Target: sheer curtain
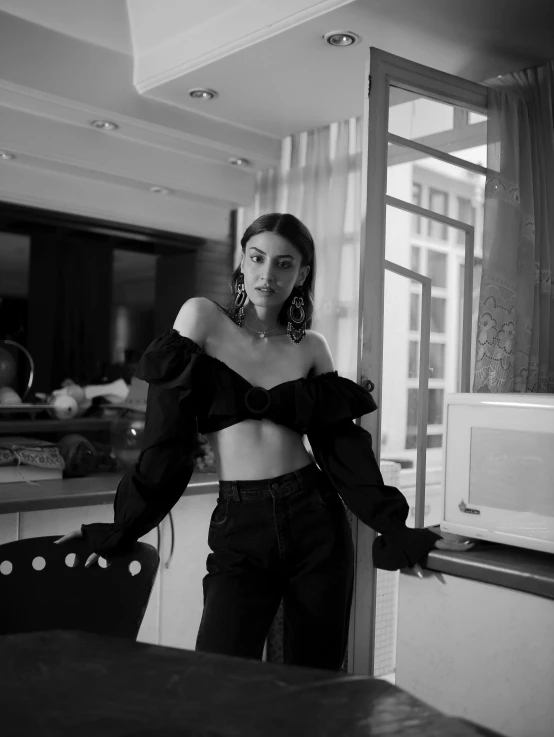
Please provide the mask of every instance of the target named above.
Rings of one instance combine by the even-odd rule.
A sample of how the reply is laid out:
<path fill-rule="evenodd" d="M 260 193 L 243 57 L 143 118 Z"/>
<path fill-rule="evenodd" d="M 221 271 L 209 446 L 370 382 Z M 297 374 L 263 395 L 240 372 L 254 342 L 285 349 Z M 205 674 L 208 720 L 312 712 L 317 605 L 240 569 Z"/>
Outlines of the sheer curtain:
<path fill-rule="evenodd" d="M 278 211 L 292 213 L 305 223 L 313 235 L 316 247 L 315 311 L 312 327 L 325 335 L 334 358 L 336 368 L 340 374 L 355 380 L 356 371 L 359 277 L 361 171 L 362 144 L 361 120 L 352 118 L 326 127 L 290 136 L 283 140 L 280 166 L 258 173 L 254 205 L 240 211 L 239 228 L 240 236 L 248 224 L 261 214 Z"/>
<path fill-rule="evenodd" d="M 554 292 L 552 288 L 552 266 L 554 259 L 554 61 L 544 66 L 502 76 L 489 83 L 488 140 L 488 173 L 485 196 L 483 260 L 473 392 L 554 392 Z"/>

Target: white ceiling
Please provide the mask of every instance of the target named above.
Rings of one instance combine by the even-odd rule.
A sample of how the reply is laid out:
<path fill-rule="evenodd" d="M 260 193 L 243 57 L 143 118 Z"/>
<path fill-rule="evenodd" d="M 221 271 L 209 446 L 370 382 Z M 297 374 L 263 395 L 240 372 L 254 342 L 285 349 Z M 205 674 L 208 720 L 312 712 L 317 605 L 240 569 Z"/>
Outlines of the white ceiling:
<path fill-rule="evenodd" d="M 478 81 L 554 58 L 554 3 L 539 0 L 214 0 L 25 0 L 0 0 L 0 149 L 14 152 L 16 160 L 0 163 L 0 199 L 220 239 L 227 236 L 229 209 L 251 201 L 256 171 L 278 162 L 282 137 L 362 113 L 365 64 L 371 45 L 447 72 Z M 363 41 L 353 48 L 330 48 L 320 39 L 325 32 L 336 29 L 357 31 Z M 217 89 L 219 97 L 210 103 L 190 99 L 188 90 L 199 85 Z M 120 127 L 116 133 L 97 132 L 88 125 L 97 118 L 114 120 Z M 232 156 L 246 157 L 253 163 L 250 169 L 233 168 L 227 160 Z M 157 184 L 171 189 L 169 196 L 152 195 L 148 188 Z"/>
<path fill-rule="evenodd" d="M 22 19 L 89 43 L 131 55 L 133 51 L 131 40 L 131 34 L 126 1 L 122 0 L 1 0 L 0 9 Z"/>

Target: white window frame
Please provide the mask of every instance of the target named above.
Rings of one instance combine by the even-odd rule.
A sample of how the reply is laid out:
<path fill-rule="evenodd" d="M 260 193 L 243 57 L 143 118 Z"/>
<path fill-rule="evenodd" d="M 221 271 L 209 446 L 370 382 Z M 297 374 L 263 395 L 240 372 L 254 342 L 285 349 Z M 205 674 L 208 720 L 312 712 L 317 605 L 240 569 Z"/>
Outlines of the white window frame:
<path fill-rule="evenodd" d="M 465 231 L 466 264 L 473 263 L 474 228 L 451 218 L 440 215 L 386 195 L 388 143 L 392 143 L 459 166 L 486 175 L 486 169 L 420 142 L 410 141 L 388 133 L 389 85 L 393 84 L 408 91 L 486 114 L 487 110 L 487 90 L 483 86 L 409 61 L 371 47 L 366 79 L 370 80 L 365 98 L 364 111 L 364 147 L 362 161 L 362 213 L 360 279 L 358 375 L 360 379 L 371 378 L 375 384 L 374 396 L 379 406 L 381 402 L 383 348 L 384 282 L 385 267 L 398 273 L 399 266 L 385 262 L 385 229 L 387 205 L 432 218 Z M 356 674 L 373 675 L 374 663 L 376 571 L 373 567 L 371 552 L 376 533 L 354 517 L 353 528 L 356 552 L 355 585 L 349 644 L 349 671 Z M 464 290 L 464 344 L 466 355 L 462 356 L 462 391 L 469 391 L 469 358 L 467 347 L 471 339 L 472 269 L 467 269 Z M 381 412 L 375 412 L 363 417 L 360 424 L 371 433 L 377 462 L 380 456 Z M 416 527 L 423 522 L 417 521 L 424 509 L 424 481 L 418 473 L 416 492 Z M 420 357 L 429 351 L 424 349 L 424 335 L 421 336 Z M 427 419 L 427 404 L 417 410 Z M 422 371 L 420 363 L 420 380 L 426 379 L 429 371 Z M 418 465 L 421 460 L 418 447 Z M 414 274 L 405 268 L 408 275 Z"/>

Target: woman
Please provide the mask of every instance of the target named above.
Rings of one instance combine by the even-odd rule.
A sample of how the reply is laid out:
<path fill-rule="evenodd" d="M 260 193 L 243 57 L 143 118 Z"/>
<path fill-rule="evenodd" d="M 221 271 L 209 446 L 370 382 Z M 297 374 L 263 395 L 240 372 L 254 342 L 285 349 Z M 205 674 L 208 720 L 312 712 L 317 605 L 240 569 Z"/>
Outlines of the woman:
<path fill-rule="evenodd" d="M 228 312 L 205 298 L 192 298 L 182 306 L 172 330 L 157 338 L 143 355 L 136 374 L 149 382 L 147 417 L 141 454 L 135 468 L 124 476 L 116 493 L 114 523 L 85 525 L 57 542 L 84 535 L 92 552 L 86 565 L 124 549 L 158 524 L 179 499 L 192 475 L 194 444 L 197 430 L 207 435 L 215 455 L 219 479 L 219 497 L 209 525 L 207 571 L 204 581 L 204 610 L 196 644 L 197 650 L 260 659 L 270 625 L 283 598 L 285 626 L 284 662 L 339 671 L 345 655 L 353 587 L 354 558 L 351 532 L 340 496 L 358 517 L 381 533 L 373 547 L 374 565 L 391 570 L 414 565 L 433 547 L 463 548 L 462 543 L 443 540 L 436 532 L 406 528 L 408 504 L 397 488 L 385 486 L 371 448 L 371 435 L 351 421 L 377 408 L 369 392 L 337 374 L 324 336 L 310 329 L 315 271 L 314 243 L 308 229 L 293 215 L 274 213 L 259 217 L 243 235 L 241 263 L 232 277 L 233 300 Z M 318 466 L 302 441 L 306 434 Z"/>

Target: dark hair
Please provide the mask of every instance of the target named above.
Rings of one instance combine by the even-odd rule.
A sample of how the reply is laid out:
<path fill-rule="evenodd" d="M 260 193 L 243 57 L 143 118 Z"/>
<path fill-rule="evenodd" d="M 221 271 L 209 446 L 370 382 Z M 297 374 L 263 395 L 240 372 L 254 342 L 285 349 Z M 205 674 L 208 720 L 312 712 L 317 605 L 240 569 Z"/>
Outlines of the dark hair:
<path fill-rule="evenodd" d="M 306 318 L 305 328 L 311 328 L 314 306 L 314 289 L 316 265 L 314 241 L 308 228 L 294 215 L 285 213 L 268 213 L 260 216 L 247 228 L 241 240 L 241 245 L 243 253 L 248 242 L 252 237 L 264 232 L 273 232 L 284 238 L 299 251 L 302 257 L 301 266 L 310 266 L 310 270 L 301 288 Z M 234 303 L 240 269 L 240 264 L 232 274 L 231 287 L 232 293 L 228 310 L 232 317 L 236 310 Z M 287 311 L 294 297 L 300 293 L 297 289 L 293 289 L 291 295 L 285 302 L 277 317 L 278 323 L 286 325 L 288 321 Z"/>

